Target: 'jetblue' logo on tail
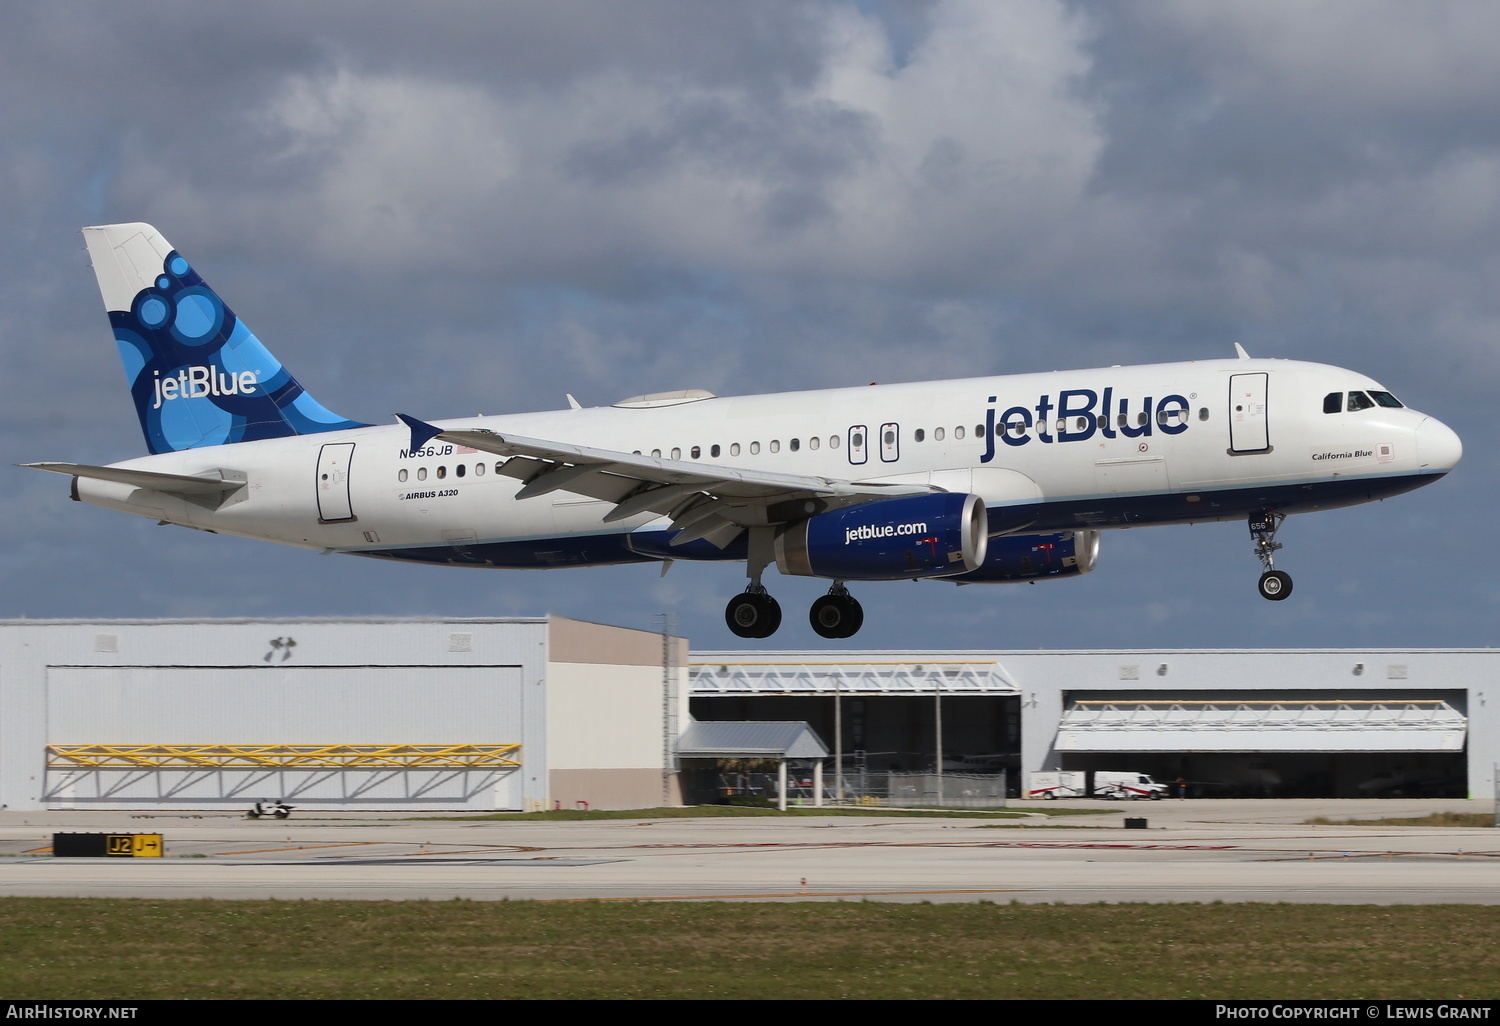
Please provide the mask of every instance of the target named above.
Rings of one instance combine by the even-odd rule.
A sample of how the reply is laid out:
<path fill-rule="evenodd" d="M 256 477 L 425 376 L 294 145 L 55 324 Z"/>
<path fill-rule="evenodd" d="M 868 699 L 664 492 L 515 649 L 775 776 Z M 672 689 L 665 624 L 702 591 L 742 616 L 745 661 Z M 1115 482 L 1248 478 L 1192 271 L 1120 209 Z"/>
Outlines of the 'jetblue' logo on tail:
<path fill-rule="evenodd" d="M 136 292 L 127 309 L 110 310 L 109 316 L 148 447 L 154 454 L 222 444 L 315 433 L 364 426 L 333 414 L 314 400 L 178 253 L 170 250 L 162 259 L 161 270 Z M 156 255 L 129 238 L 114 243 L 133 267 Z M 112 274 L 119 260 L 98 261 L 101 275 Z"/>
<path fill-rule="evenodd" d="M 256 371 L 243 371 L 236 373 L 228 373 L 204 366 L 193 366 L 180 369 L 176 376 L 162 378 L 158 370 L 154 375 L 154 387 L 155 401 L 152 409 L 160 409 L 164 402 L 178 398 L 196 398 L 211 396 L 253 395 L 258 383 Z"/>

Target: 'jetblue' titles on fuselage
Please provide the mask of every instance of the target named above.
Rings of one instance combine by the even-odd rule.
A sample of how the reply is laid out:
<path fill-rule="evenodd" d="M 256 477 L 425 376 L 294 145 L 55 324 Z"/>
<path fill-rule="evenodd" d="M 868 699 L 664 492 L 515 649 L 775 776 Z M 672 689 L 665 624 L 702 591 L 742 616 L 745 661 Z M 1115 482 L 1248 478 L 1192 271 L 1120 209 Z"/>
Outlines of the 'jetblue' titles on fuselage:
<path fill-rule="evenodd" d="M 1034 438 L 1043 443 L 1085 441 L 1097 433 L 1106 438 L 1150 436 L 1155 426 L 1164 434 L 1176 435 L 1188 429 L 1189 398 L 1174 394 L 1163 397 L 1158 403 L 1149 395 L 1136 404 L 1129 398 L 1114 399 L 1113 387 L 1105 387 L 1101 393 L 1091 389 L 1067 389 L 1059 394 L 1055 403 L 1050 395 L 1041 396 L 1034 407 L 1012 406 L 996 416 L 996 396 L 989 397 L 985 417 L 986 449 L 980 460 L 987 463 L 994 459 L 996 434 L 1004 444 L 1015 447 L 1029 444 Z M 1025 428 L 1021 431 L 1007 430 L 1018 424 Z"/>

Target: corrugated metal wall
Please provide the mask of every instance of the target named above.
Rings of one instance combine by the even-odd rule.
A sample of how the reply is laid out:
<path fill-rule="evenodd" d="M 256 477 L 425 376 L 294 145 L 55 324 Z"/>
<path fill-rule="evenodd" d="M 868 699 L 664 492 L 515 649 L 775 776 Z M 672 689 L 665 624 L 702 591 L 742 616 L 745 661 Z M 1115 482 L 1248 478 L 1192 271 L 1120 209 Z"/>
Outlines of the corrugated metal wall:
<path fill-rule="evenodd" d="M 245 808 L 259 800 L 285 799 L 296 805 L 334 809 L 518 809 L 541 806 L 546 798 L 547 620 L 321 621 L 11 622 L 0 626 L 0 798 L 11 807 Z M 518 745 L 524 770 L 484 753 L 471 765 L 383 766 L 356 769 L 329 758 L 321 766 L 235 765 L 186 766 L 183 759 L 145 757 L 133 767 L 117 756 L 100 760 L 109 765 L 83 765 L 56 749 L 79 745 L 230 746 Z"/>

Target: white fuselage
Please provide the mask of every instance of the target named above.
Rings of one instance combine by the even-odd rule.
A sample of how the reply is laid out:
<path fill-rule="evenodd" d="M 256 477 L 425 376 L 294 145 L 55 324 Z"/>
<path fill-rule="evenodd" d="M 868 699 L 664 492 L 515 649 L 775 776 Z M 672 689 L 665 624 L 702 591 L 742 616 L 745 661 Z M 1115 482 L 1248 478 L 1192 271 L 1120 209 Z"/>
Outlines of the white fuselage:
<path fill-rule="evenodd" d="M 1462 452 L 1457 437 L 1440 422 L 1405 407 L 1324 413 L 1325 395 L 1382 388 L 1356 371 L 1294 361 L 1241 359 L 1125 367 L 745 396 L 659 401 L 659 405 L 574 409 L 437 422 L 444 429 L 476 428 L 725 468 L 768 470 L 848 481 L 914 481 L 981 496 L 989 510 L 991 534 L 1227 519 L 1267 505 L 1290 512 L 1352 504 L 1408 490 L 1447 472 Z M 649 512 L 611 524 L 602 520 L 613 504 L 562 491 L 516 500 L 521 481 L 495 472 L 501 458 L 436 440 L 413 453 L 408 428 L 393 424 L 208 447 L 129 460 L 114 466 L 182 475 L 228 470 L 245 474 L 246 485 L 219 505 L 123 484 L 80 478 L 74 487 L 81 501 L 207 530 L 319 549 L 404 558 L 461 547 L 520 544 L 526 558 L 485 560 L 489 565 L 536 566 L 622 561 L 618 549 L 577 550 L 576 539 L 667 529 L 665 517 Z"/>

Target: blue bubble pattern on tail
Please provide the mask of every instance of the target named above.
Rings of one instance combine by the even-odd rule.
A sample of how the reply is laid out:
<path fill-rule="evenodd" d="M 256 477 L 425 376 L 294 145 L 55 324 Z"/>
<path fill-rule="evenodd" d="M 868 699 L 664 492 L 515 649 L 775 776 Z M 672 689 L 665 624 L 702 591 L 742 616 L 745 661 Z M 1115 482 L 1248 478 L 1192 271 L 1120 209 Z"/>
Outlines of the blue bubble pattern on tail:
<path fill-rule="evenodd" d="M 136 293 L 128 311 L 110 311 L 109 318 L 149 450 L 152 454 L 246 441 L 332 431 L 367 426 L 335 415 L 316 401 L 244 325 L 176 250 L 169 253 L 152 285 Z"/>

